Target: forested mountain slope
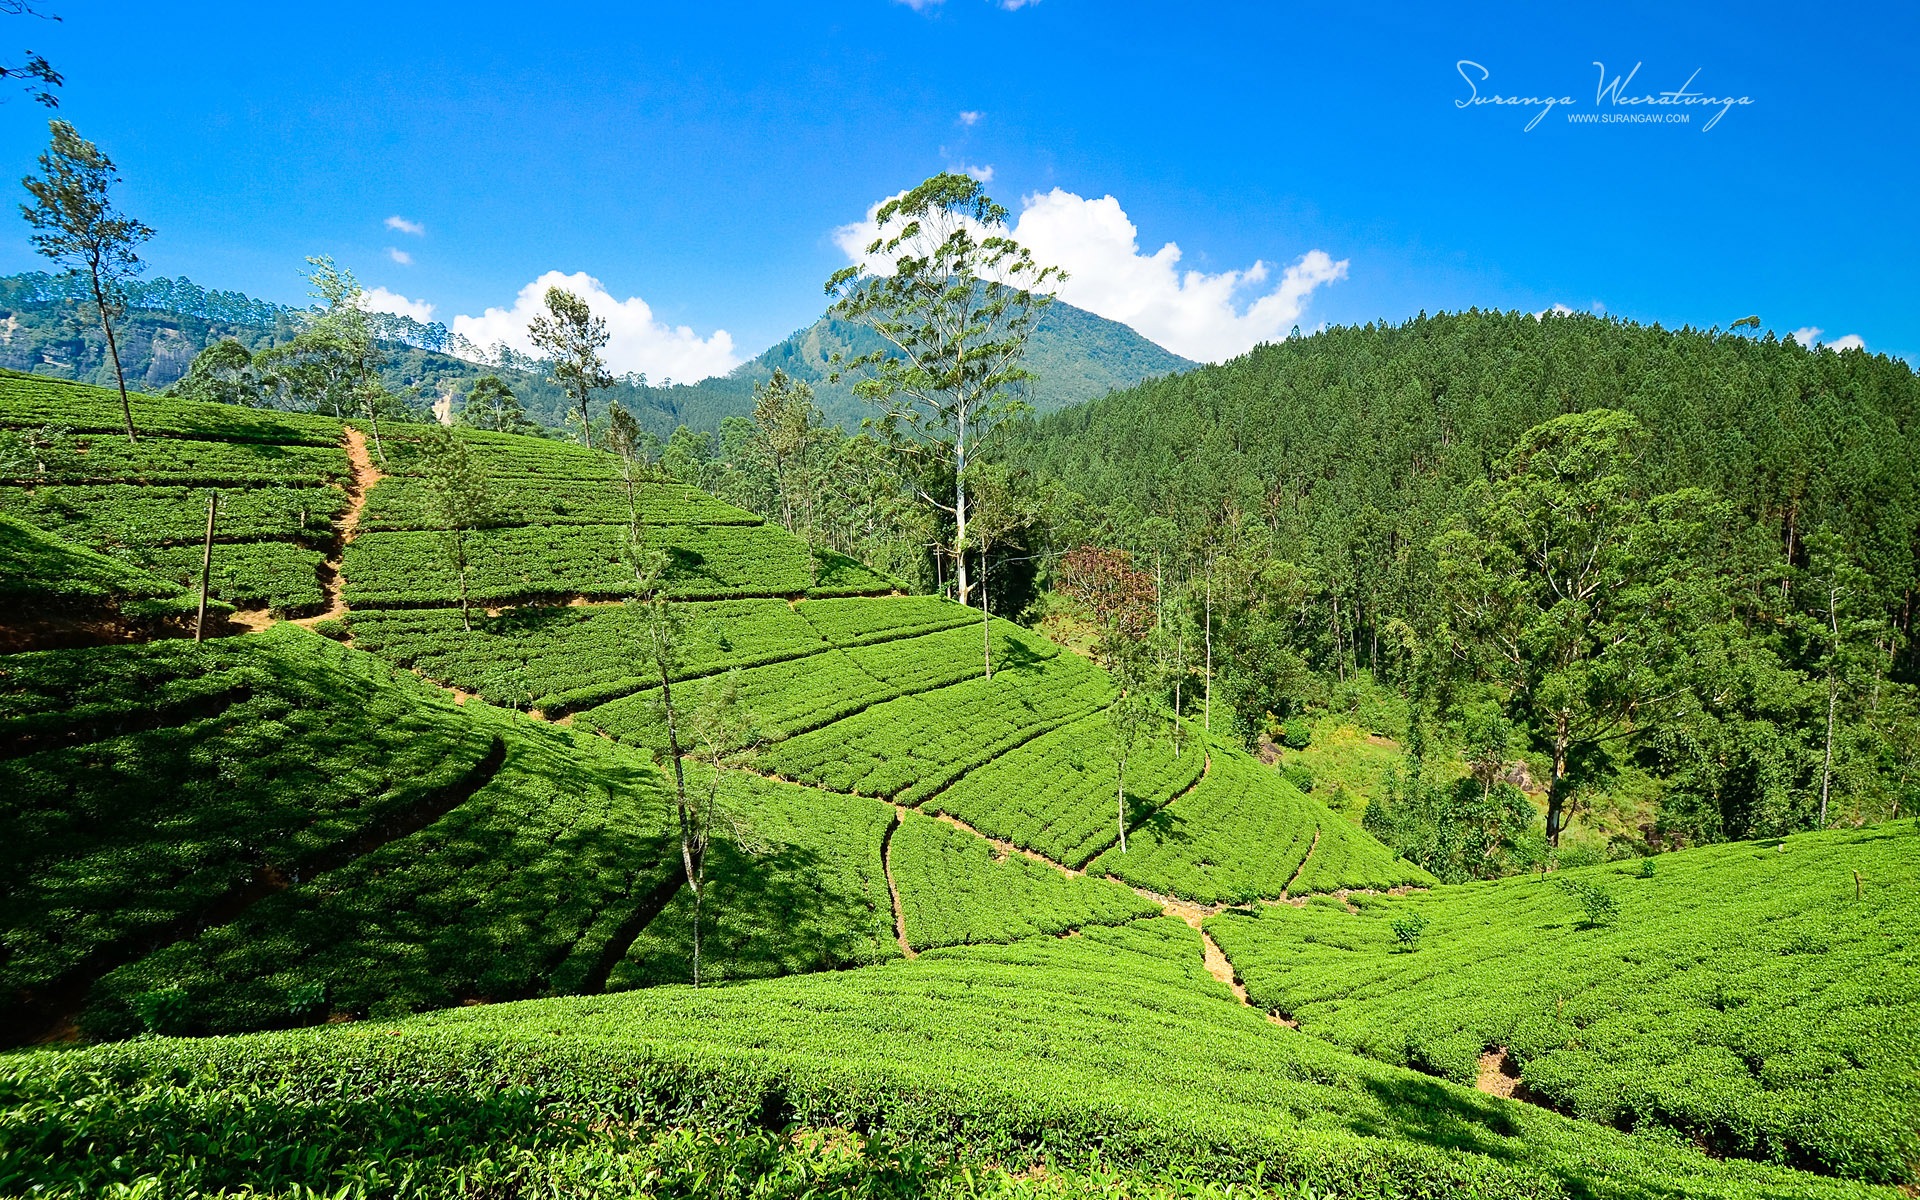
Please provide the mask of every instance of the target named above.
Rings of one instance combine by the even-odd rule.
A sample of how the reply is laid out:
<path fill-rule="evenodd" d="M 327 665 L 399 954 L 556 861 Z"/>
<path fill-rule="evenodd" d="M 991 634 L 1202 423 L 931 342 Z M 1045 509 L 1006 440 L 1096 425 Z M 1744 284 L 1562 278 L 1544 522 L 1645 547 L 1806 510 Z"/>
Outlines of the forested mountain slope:
<path fill-rule="evenodd" d="M 1245 737 L 1260 733 L 1268 717 L 1309 708 L 1358 677 L 1385 683 L 1456 740 L 1468 722 L 1463 705 L 1486 700 L 1522 720 L 1525 696 L 1490 685 L 1503 651 L 1474 624 L 1495 619 L 1468 597 L 1494 561 L 1521 563 L 1529 535 L 1542 565 L 1583 537 L 1609 535 L 1547 499 L 1588 487 L 1586 505 L 1615 504 L 1648 532 L 1635 548 L 1608 545 L 1606 599 L 1660 594 L 1689 613 L 1659 650 L 1645 642 L 1640 662 L 1672 661 L 1686 696 L 1648 725 L 1658 706 L 1641 705 L 1637 736 L 1594 751 L 1598 761 L 1631 754 L 1664 788 L 1644 833 L 1698 840 L 1807 827 L 1834 796 L 1859 820 L 1910 810 L 1920 728 L 1912 685 L 1920 681 L 1920 374 L 1886 356 L 1592 317 L 1470 311 L 1383 325 L 1334 328 L 1043 417 L 1014 432 L 1009 456 L 1055 493 L 1056 543 L 1121 546 L 1180 582 L 1192 608 L 1211 576 L 1223 692 Z M 1555 602 L 1549 580 L 1537 579 L 1540 612 Z"/>
<path fill-rule="evenodd" d="M 1193 368 L 1196 364 L 1166 350 L 1126 326 L 1056 300 L 1038 311 L 1024 366 L 1034 374 L 1025 398 L 1039 414 L 1051 412 L 1148 380 Z M 876 414 L 873 407 L 853 394 L 857 372 L 835 382 L 832 358 L 837 354 L 849 359 L 889 346 L 872 330 L 828 315 L 779 343 L 726 376 L 667 391 L 668 398 L 690 411 L 727 411 L 729 415 L 751 415 L 753 388 L 778 370 L 811 386 L 828 421 L 856 431 L 862 419 Z"/>
<path fill-rule="evenodd" d="M 604 421 L 607 403 L 618 402 L 663 441 L 681 424 L 701 434 L 716 432 L 725 418 L 751 416 L 754 387 L 778 369 L 813 386 L 829 421 L 854 429 L 873 409 L 852 394 L 852 380 L 830 381 L 832 354 L 860 355 L 881 345 L 872 332 L 825 315 L 725 376 L 691 383 L 624 375 L 595 398 L 594 419 Z M 226 337 L 254 351 L 283 344 L 301 329 L 306 312 L 232 292 L 208 291 L 183 278 L 130 282 L 129 306 L 119 340 L 130 387 L 157 392 L 183 377 L 196 354 Z M 1035 328 L 1027 364 L 1036 376 L 1029 398 L 1039 412 L 1051 411 L 1196 365 L 1122 325 L 1058 301 L 1045 309 Z M 388 348 L 382 374 L 388 387 L 423 408 L 445 399 L 457 414 L 474 379 L 491 372 L 508 381 L 530 418 L 550 429 L 562 429 L 569 400 L 526 355 L 460 344 L 443 325 L 374 313 L 374 332 Z M 42 273 L 0 277 L 0 368 L 110 386 L 114 381 L 103 338 L 71 283 Z"/>

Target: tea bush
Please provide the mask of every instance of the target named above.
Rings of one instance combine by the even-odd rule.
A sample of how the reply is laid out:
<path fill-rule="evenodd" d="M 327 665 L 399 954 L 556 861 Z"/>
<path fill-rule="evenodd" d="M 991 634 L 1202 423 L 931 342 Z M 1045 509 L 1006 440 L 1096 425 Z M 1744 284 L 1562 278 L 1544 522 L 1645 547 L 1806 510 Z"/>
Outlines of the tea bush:
<path fill-rule="evenodd" d="M 993 846 L 979 837 L 933 818 L 909 811 L 892 835 L 890 859 L 909 944 L 920 951 L 931 947 L 1012 941 L 1037 934 L 1059 934 L 1093 925 L 1112 925 L 1159 913 L 1158 905 L 1111 881 L 1069 874 L 1016 853 L 997 855 Z"/>
<path fill-rule="evenodd" d="M 1780 843 L 1722 845 L 1666 854 L 1653 877 L 1628 864 L 1459 886 L 1406 897 L 1351 896 L 1358 910 L 1274 906 L 1255 916 L 1224 914 L 1206 926 L 1235 964 L 1255 1002 L 1293 1015 L 1304 1031 L 1398 1063 L 1417 1060 L 1451 1080 L 1471 1082 L 1482 1049 L 1506 1047 L 1529 1094 L 1570 1113 L 1624 1129 L 1677 1131 L 1721 1154 L 1785 1162 L 1825 1172 L 1891 1182 L 1909 1180 L 1920 1146 L 1920 950 L 1911 935 L 1920 907 L 1911 884 L 1920 874 L 1920 826 L 1905 820 L 1876 828 L 1798 835 Z M 1429 923 L 1418 954 L 1395 954 L 1394 922 L 1417 919 Z M 1617 901 L 1617 918 L 1591 928 L 1582 898 L 1596 893 Z M 1856 901 L 1853 871 L 1865 881 Z"/>

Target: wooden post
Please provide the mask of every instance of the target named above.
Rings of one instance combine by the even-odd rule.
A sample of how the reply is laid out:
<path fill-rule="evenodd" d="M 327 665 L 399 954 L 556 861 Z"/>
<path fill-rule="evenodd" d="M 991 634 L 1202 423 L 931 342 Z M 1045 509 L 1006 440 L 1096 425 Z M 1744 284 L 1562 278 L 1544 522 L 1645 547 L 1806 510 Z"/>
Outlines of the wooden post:
<path fill-rule="evenodd" d="M 218 492 L 212 490 L 209 494 L 208 518 L 204 544 L 202 572 L 194 639 L 197 644 L 202 642 L 204 637 L 204 623 L 207 605 L 210 575 L 211 550 L 217 512 Z"/>

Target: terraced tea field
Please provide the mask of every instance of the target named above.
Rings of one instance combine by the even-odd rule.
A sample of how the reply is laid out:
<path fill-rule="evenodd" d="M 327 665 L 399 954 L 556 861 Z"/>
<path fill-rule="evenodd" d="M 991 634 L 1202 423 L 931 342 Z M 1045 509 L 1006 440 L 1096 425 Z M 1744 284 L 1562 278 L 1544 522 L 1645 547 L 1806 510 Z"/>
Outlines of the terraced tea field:
<path fill-rule="evenodd" d="M 471 1194 L 644 1195 L 667 1169 L 839 1171 L 868 1194 L 1114 1194 L 1288 1196 L 1870 1196 L 1913 1178 L 1914 1076 L 1914 824 L 1661 856 L 1649 878 L 1618 867 L 1447 889 L 1237 747 L 1168 721 L 1133 748 L 1118 796 L 1106 672 L 1031 630 L 921 595 L 702 492 L 649 479 L 637 499 L 685 632 L 671 684 L 682 703 L 725 678 L 754 722 L 721 768 L 682 761 L 690 788 L 714 787 L 722 810 L 698 906 L 682 871 L 657 668 L 621 549 L 627 497 L 612 456 L 538 438 L 470 436 L 498 504 L 477 542 L 472 630 L 422 497 L 417 429 L 383 428 L 384 463 L 352 423 L 139 398 L 140 443 L 116 436 L 118 399 L 93 388 L 0 377 L 0 429 L 68 429 L 0 491 L 0 595 L 31 619 L 95 601 L 178 614 L 183 594 L 167 555 L 197 555 L 193 506 L 213 486 L 234 518 L 216 549 L 216 587 L 266 628 L 197 645 L 176 638 L 0 655 L 0 866 L 0 1029 L 7 1043 L 268 1032 L 35 1049 L 0 1058 L 0 1193 L 96 1194 L 112 1187 L 437 1196 L 457 1174 Z M 1582 878 L 1619 899 L 1615 926 L 1577 928 Z M 1499 1048 L 1519 1078 L 1516 1089 L 1481 1058 Z M 319 631 L 264 618 L 323 611 Z M 689 989 L 698 912 L 702 987 Z"/>

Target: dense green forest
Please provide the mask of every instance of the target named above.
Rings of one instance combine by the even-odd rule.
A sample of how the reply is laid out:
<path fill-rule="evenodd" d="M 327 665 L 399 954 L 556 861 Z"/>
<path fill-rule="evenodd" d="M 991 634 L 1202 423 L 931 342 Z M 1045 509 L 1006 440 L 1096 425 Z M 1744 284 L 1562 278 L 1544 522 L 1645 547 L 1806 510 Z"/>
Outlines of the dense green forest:
<path fill-rule="evenodd" d="M 1421 757 L 1472 758 L 1470 741 L 1551 757 L 1538 674 L 1530 681 L 1501 668 L 1540 649 L 1543 625 L 1502 645 L 1485 598 L 1467 595 L 1546 563 L 1572 528 L 1616 557 L 1596 594 L 1536 605 L 1542 620 L 1627 639 L 1589 662 L 1579 699 L 1606 719 L 1560 763 L 1570 807 L 1614 789 L 1652 795 L 1639 838 L 1654 844 L 1782 832 L 1829 820 L 1911 812 L 1920 756 L 1913 688 L 1920 671 L 1912 636 L 1920 526 L 1920 380 L 1905 363 L 1860 352 L 1808 351 L 1795 343 L 1594 318 L 1475 311 L 1321 332 L 1038 419 L 1015 432 L 1005 459 L 1047 499 L 1053 548 L 1091 543 L 1128 549 L 1197 630 L 1211 607 L 1216 689 L 1241 734 L 1253 741 L 1290 715 L 1360 706 L 1385 693 L 1392 735 L 1412 739 L 1413 775 L 1395 782 L 1398 812 L 1376 812 L 1373 822 L 1436 870 L 1461 856 L 1459 825 L 1498 826 L 1491 768 L 1462 814 L 1447 769 L 1419 774 Z M 1551 426 L 1556 417 L 1602 410 L 1625 415 Z"/>

